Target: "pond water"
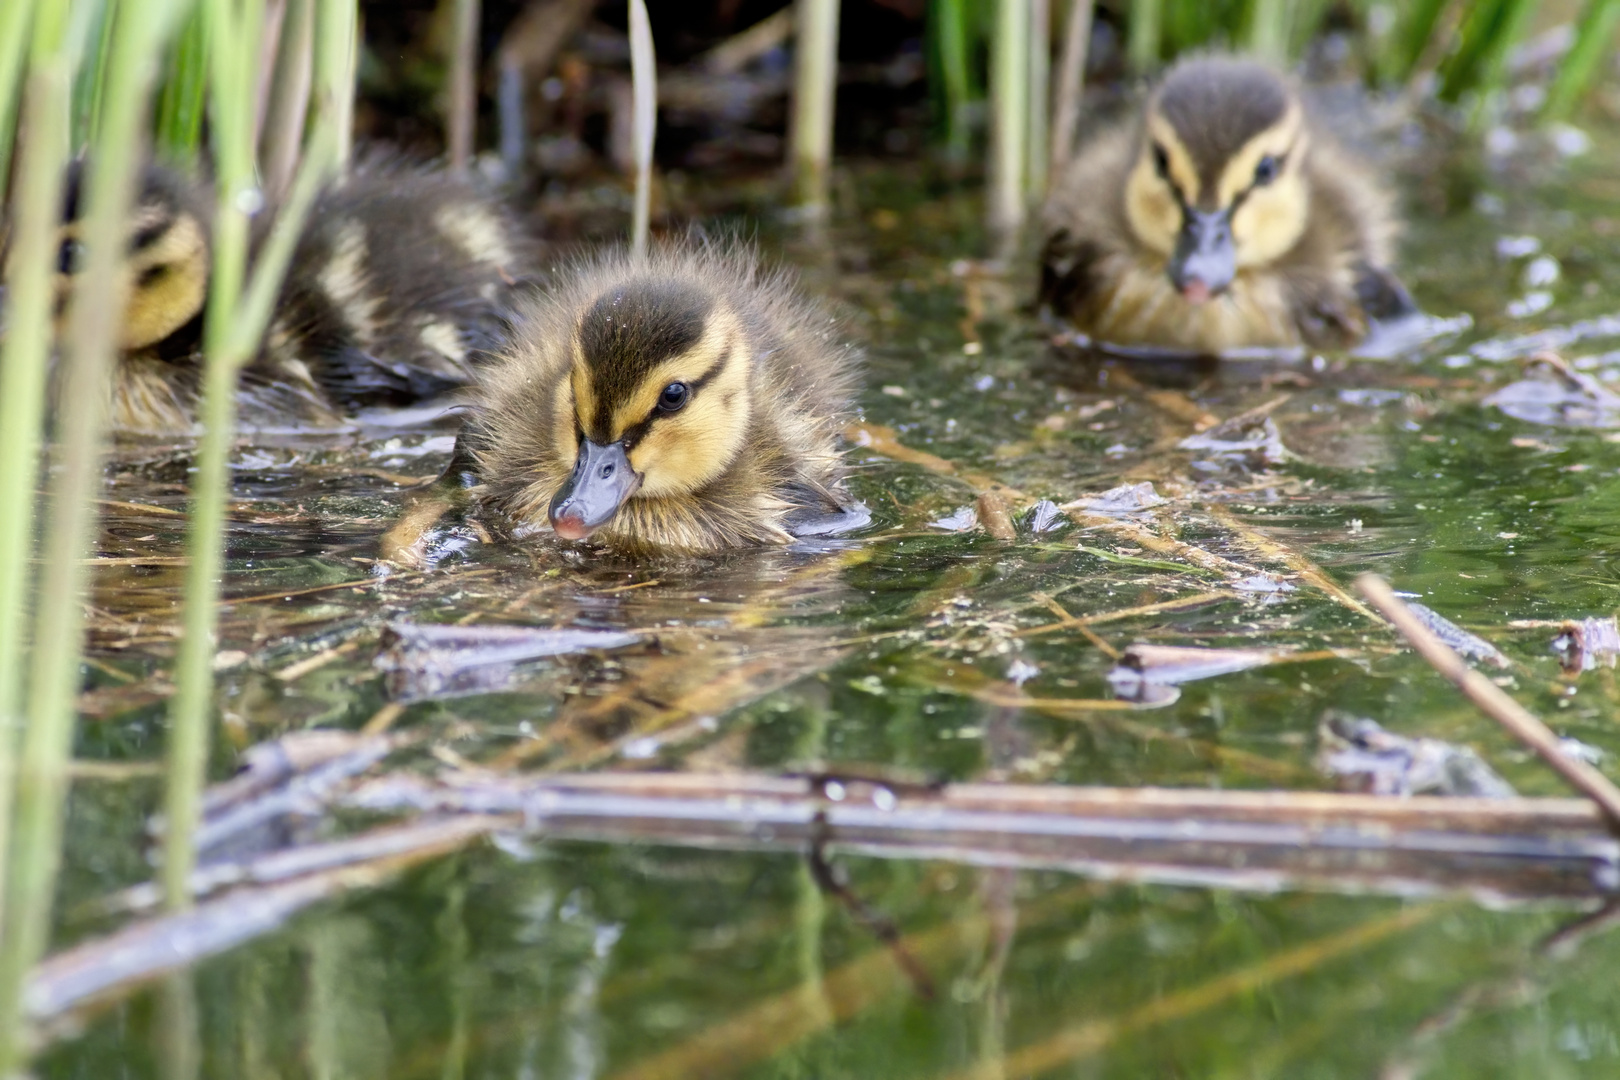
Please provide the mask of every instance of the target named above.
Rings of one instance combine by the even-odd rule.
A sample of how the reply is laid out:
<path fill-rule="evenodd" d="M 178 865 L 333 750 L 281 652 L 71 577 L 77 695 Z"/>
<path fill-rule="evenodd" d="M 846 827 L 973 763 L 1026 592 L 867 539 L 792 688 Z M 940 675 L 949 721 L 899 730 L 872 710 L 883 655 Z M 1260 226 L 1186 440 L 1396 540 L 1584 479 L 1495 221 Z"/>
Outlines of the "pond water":
<path fill-rule="evenodd" d="M 1365 615 L 1297 573 L 1312 564 L 1342 587 L 1368 569 L 1504 651 L 1509 690 L 1612 772 L 1620 760 L 1620 695 L 1611 666 L 1565 677 L 1550 646 L 1560 620 L 1613 614 L 1620 581 L 1620 416 L 1566 408 L 1555 425 L 1514 418 L 1483 399 L 1517 380 L 1539 340 L 1558 345 L 1578 369 L 1620 386 L 1620 313 L 1620 139 L 1601 131 L 1573 158 L 1536 135 L 1493 159 L 1447 150 L 1442 136 L 1417 138 L 1395 165 L 1412 215 L 1404 277 L 1428 312 L 1474 320 L 1389 362 L 1332 356 L 1199 370 L 1100 365 L 1059 348 L 1026 308 L 1031 276 L 958 259 L 982 248 L 975 191 L 876 166 L 852 168 L 830 245 L 811 247 L 765 218 L 766 241 L 851 308 L 871 353 L 864 421 L 956 466 L 955 475 L 859 449 L 856 487 L 876 520 L 847 545 L 633 565 L 540 542 L 521 551 L 464 543 L 428 572 L 379 573 L 376 541 L 420 479 L 446 463 L 455 420 L 425 415 L 334 437 L 255 437 L 237 455 L 215 776 L 230 774 L 239 748 L 306 727 L 357 729 L 379 716 L 426 738 L 402 763 L 511 769 L 874 770 L 926 780 L 1328 790 L 1317 729 L 1330 708 L 1473 749 L 1523 795 L 1564 795 L 1559 781 Z M 1611 1076 L 1620 1065 L 1620 935 L 1591 935 L 1571 955 L 1543 945 L 1588 909 L 1564 904 L 1484 905 L 1466 897 L 1243 891 L 832 852 L 843 888 L 827 891 L 803 854 L 558 841 L 530 835 L 477 845 L 303 914 L 286 927 L 95 1014 L 39 1060 L 42 1078 L 177 1076 L 211 1077 L 482 1077 Z M 143 822 L 161 799 L 156 773 L 182 573 L 186 447 L 120 446 L 98 573 L 79 759 L 88 764 L 73 793 L 59 943 L 102 930 L 83 902 L 150 877 Z M 386 622 L 398 621 L 632 630 L 635 646 L 509 665 L 454 695 L 411 697 L 376 667 Z M 1083 523 L 1008 540 L 931 526 L 972 504 L 982 478 L 1059 503 L 1146 480 L 1163 499 L 1125 531 Z M 1322 656 L 1192 681 L 1160 707 L 1127 712 L 1082 704 L 1110 699 L 1111 653 L 1132 644 L 1289 648 Z M 1200 412 L 1223 419 L 1283 398 L 1271 411 L 1287 460 L 1179 448 Z M 1139 541 L 1144 531 L 1292 578 L 1293 592 L 1252 593 Z M 984 691 L 1017 685 L 1042 706 L 1009 709 Z M 1081 629 L 1059 618 L 1150 608 Z"/>

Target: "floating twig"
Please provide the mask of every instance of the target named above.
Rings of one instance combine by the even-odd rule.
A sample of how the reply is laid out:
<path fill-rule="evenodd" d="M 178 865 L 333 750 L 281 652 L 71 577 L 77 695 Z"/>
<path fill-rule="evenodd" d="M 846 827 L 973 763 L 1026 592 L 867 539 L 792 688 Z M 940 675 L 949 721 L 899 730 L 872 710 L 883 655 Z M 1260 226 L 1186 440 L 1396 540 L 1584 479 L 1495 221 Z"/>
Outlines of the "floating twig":
<path fill-rule="evenodd" d="M 1356 580 L 1357 588 L 1396 628 L 1425 660 L 1459 689 L 1478 708 L 1509 731 L 1602 810 L 1612 829 L 1620 829 L 1620 790 L 1593 766 L 1564 754 L 1557 736 L 1541 721 L 1439 639 L 1381 577 L 1365 573 Z"/>

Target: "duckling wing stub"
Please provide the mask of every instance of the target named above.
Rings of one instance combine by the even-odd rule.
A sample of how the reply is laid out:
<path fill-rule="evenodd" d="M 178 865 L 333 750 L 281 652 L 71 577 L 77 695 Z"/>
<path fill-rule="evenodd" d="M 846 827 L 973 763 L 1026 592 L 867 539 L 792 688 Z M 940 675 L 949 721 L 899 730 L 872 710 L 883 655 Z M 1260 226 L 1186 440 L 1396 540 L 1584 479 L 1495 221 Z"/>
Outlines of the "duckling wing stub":
<path fill-rule="evenodd" d="M 1362 308 L 1369 318 L 1386 323 L 1420 313 L 1419 308 L 1403 285 L 1390 270 L 1362 262 L 1355 269 L 1355 291 Z"/>
<path fill-rule="evenodd" d="M 342 344 L 322 351 L 316 373 L 322 385 L 336 400 L 348 403 L 406 404 L 429 399 L 466 385 L 465 377 L 449 375 L 405 362 L 390 363 L 352 344 Z"/>
<path fill-rule="evenodd" d="M 1106 253 L 1102 247 L 1092 241 L 1075 238 L 1067 229 L 1060 229 L 1046 240 L 1041 257 L 1041 276 L 1038 299 L 1040 303 L 1050 305 L 1053 312 L 1061 316 L 1071 316 L 1083 308 L 1102 284 L 1096 266 Z"/>

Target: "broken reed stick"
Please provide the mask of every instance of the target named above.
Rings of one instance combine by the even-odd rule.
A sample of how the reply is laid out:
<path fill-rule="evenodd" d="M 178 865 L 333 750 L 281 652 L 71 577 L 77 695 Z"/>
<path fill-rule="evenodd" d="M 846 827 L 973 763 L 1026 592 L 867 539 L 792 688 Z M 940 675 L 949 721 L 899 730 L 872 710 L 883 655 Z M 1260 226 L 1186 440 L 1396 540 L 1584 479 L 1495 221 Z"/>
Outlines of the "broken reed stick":
<path fill-rule="evenodd" d="M 1444 643 L 1420 620 L 1381 577 L 1368 573 L 1356 578 L 1357 589 L 1389 620 L 1415 650 L 1464 694 L 1471 702 L 1533 750 L 1576 789 L 1598 805 L 1614 831 L 1620 831 L 1620 790 L 1597 769 L 1562 752 L 1557 736 L 1546 725 Z"/>

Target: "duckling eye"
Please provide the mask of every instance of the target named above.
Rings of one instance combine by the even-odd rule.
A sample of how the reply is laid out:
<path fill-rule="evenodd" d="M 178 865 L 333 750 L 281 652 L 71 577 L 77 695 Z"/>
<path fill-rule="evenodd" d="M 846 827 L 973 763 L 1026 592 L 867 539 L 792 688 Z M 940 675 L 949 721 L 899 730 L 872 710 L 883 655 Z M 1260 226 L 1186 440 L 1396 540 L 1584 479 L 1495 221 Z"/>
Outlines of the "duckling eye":
<path fill-rule="evenodd" d="M 1162 178 L 1169 180 L 1169 164 L 1167 152 L 1160 144 L 1154 143 L 1152 149 L 1154 163 L 1157 174 Z"/>
<path fill-rule="evenodd" d="M 1264 186 L 1276 179 L 1281 167 L 1280 163 L 1273 155 L 1266 155 L 1260 159 L 1256 166 L 1254 176 L 1254 185 L 1259 186 Z"/>
<path fill-rule="evenodd" d="M 664 388 L 659 397 L 657 407 L 660 412 L 669 413 L 677 412 L 687 403 L 690 392 L 688 386 L 681 382 L 674 382 Z"/>
<path fill-rule="evenodd" d="M 78 272 L 82 268 L 85 252 L 85 246 L 80 240 L 70 238 L 62 241 L 59 251 L 58 272 L 64 275 L 70 275 Z"/>

